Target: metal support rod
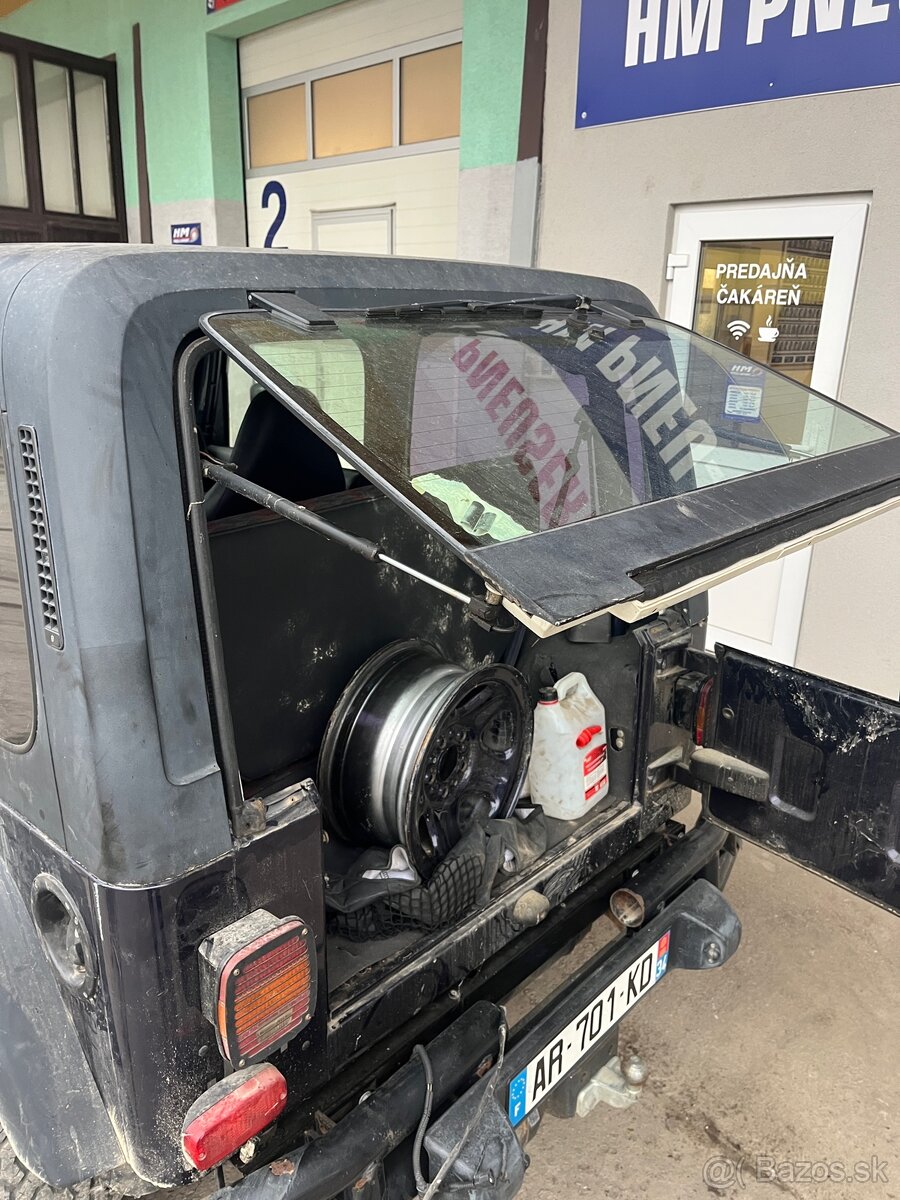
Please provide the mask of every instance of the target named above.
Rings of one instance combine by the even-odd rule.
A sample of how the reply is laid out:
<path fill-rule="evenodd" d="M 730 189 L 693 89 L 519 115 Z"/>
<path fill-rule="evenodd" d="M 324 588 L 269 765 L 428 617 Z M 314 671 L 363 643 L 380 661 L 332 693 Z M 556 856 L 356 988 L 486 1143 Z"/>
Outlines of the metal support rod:
<path fill-rule="evenodd" d="M 292 522 L 309 529 L 372 561 L 378 560 L 380 549 L 375 543 L 349 533 L 306 508 L 290 501 L 244 478 L 223 464 L 203 459 L 203 474 L 230 490 Z"/>
<path fill-rule="evenodd" d="M 290 521 L 317 533 L 372 561 L 378 561 L 404 573 L 452 597 L 468 607 L 478 599 L 468 595 L 422 572 L 383 553 L 376 543 L 349 533 L 303 506 L 294 503 L 244 478 L 224 464 L 204 458 L 202 462 L 203 472 L 209 478 L 240 495 Z"/>
<path fill-rule="evenodd" d="M 455 589 L 450 586 L 380 552 L 378 556 L 379 561 L 391 566 L 441 591 L 467 605 L 471 602 L 472 597 Z"/>

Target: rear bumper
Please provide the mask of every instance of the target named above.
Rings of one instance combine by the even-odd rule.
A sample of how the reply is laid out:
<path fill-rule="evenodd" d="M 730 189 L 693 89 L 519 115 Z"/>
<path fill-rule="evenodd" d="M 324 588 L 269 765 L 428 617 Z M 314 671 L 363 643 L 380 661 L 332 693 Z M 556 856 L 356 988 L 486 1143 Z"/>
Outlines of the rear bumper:
<path fill-rule="evenodd" d="M 708 881 L 697 880 L 663 912 L 632 937 L 624 939 L 524 1033 L 514 1039 L 500 1069 L 473 1086 L 430 1127 L 425 1142 L 432 1179 L 453 1153 L 465 1130 L 474 1122 L 471 1132 L 446 1175 L 446 1187 L 466 1185 L 468 1196 L 489 1195 L 495 1200 L 514 1197 L 522 1184 L 528 1160 L 510 1122 L 516 1092 L 511 1092 L 512 1082 L 522 1077 L 528 1065 L 548 1046 L 627 969 L 658 944 L 663 935 L 669 934 L 667 974 L 674 969 L 711 970 L 725 962 L 739 946 L 741 929 L 739 920 L 721 892 Z M 565 1077 L 561 1076 L 553 1086 L 561 1084 Z M 482 1102 L 486 1090 L 491 1094 Z"/>
<path fill-rule="evenodd" d="M 603 949 L 567 988 L 510 1035 L 502 1064 L 484 1075 L 484 1065 L 497 1057 L 504 1014 L 500 1006 L 486 1001 L 473 1004 L 426 1047 L 434 1068 L 434 1112 L 441 1113 L 428 1129 L 424 1145 L 432 1180 L 451 1157 L 440 1194 L 462 1187 L 469 1196 L 505 1200 L 520 1189 L 528 1161 L 510 1118 L 510 1083 L 633 963 L 669 933 L 667 974 L 675 969 L 710 970 L 725 963 L 740 942 L 740 922 L 718 888 L 699 878 L 643 928 Z M 216 1194 L 216 1200 L 328 1200 L 350 1188 L 355 1196 L 380 1196 L 384 1160 L 401 1145 L 405 1167 L 411 1159 L 409 1141 L 424 1106 L 425 1084 L 421 1066 L 416 1059 L 406 1064 L 358 1105 L 328 1133 Z M 473 1129 L 458 1154 L 455 1147 L 470 1124 Z"/>

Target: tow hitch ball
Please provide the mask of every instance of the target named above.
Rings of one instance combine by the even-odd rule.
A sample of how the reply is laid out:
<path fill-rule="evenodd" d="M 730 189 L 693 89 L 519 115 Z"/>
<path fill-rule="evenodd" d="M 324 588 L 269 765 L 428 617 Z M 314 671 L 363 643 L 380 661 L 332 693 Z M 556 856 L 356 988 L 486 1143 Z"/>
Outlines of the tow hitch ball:
<path fill-rule="evenodd" d="M 617 1055 L 607 1061 L 579 1092 L 576 1101 L 576 1116 L 585 1117 L 601 1103 L 617 1108 L 628 1108 L 640 1099 L 648 1074 L 644 1061 L 636 1055 L 629 1056 L 624 1062 Z"/>

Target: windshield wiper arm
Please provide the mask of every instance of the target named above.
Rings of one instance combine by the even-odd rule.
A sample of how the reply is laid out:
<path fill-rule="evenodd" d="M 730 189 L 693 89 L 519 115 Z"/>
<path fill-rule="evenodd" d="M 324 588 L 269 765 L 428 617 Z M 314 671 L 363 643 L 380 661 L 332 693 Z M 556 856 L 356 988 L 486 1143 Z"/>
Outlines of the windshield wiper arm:
<path fill-rule="evenodd" d="M 498 301 L 474 302 L 478 306 L 477 311 L 494 311 L 500 308 L 518 308 L 532 306 L 553 307 L 565 309 L 588 309 L 592 306 L 590 299 L 581 295 L 571 294 L 564 295 L 543 295 Z"/>
<path fill-rule="evenodd" d="M 478 303 L 472 311 L 491 311 L 500 308 L 509 308 L 530 307 L 572 309 L 574 316 L 587 318 L 589 314 L 600 315 L 615 323 L 622 324 L 630 328 L 644 327 L 645 322 L 642 318 L 614 304 L 603 302 L 599 304 L 593 302 L 588 296 L 573 295 L 539 296 L 495 302 Z"/>
<path fill-rule="evenodd" d="M 546 308 L 570 309 L 574 315 L 583 315 L 586 320 L 589 314 L 601 315 L 613 322 L 628 327 L 644 327 L 643 319 L 612 304 L 595 304 L 590 298 L 575 294 L 544 295 L 503 299 L 495 301 L 463 298 L 455 299 L 434 299 L 395 305 L 371 307 L 365 310 L 366 317 L 413 317 L 419 315 L 448 313 L 529 312 L 540 314 Z"/>
<path fill-rule="evenodd" d="M 512 311 L 521 311 L 522 307 L 538 309 L 538 303 L 533 300 L 486 301 L 464 298 L 452 299 L 427 300 L 394 305 L 370 307 L 365 310 L 365 317 L 409 317 L 429 314 L 478 312 L 507 310 Z"/>
<path fill-rule="evenodd" d="M 397 316 L 412 316 L 429 313 L 454 312 L 468 312 L 477 313 L 507 311 L 515 312 L 530 308 L 539 311 L 546 307 L 556 307 L 566 309 L 590 306 L 591 301 L 573 294 L 505 298 L 501 300 L 486 300 L 470 298 L 439 298 L 408 302 L 402 304 L 371 307 L 364 310 L 367 317 Z"/>

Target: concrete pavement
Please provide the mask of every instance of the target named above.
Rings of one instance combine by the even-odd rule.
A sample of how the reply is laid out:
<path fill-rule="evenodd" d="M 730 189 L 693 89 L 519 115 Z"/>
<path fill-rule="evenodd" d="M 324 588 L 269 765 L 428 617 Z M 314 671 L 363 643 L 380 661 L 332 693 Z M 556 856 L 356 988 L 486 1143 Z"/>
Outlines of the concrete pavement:
<path fill-rule="evenodd" d="M 601 1107 L 584 1120 L 560 1121 L 547 1117 L 530 1148 L 532 1162 L 520 1200 L 556 1200 L 585 1197 L 607 1200 L 686 1200 L 715 1197 L 761 1200 L 789 1197 L 817 1200 L 899 1200 L 900 1191 L 900 929 L 897 918 L 792 865 L 745 844 L 726 891 L 743 922 L 742 946 L 729 963 L 711 973 L 675 972 L 623 1020 L 621 1045 L 641 1055 L 651 1071 L 642 1099 L 628 1111 Z M 587 958 L 610 933 L 604 920 L 574 953 Z M 542 984 L 557 987 L 568 968 L 565 959 L 548 970 Z M 872 1181 L 840 1182 L 841 1169 L 853 1169 Z"/>

